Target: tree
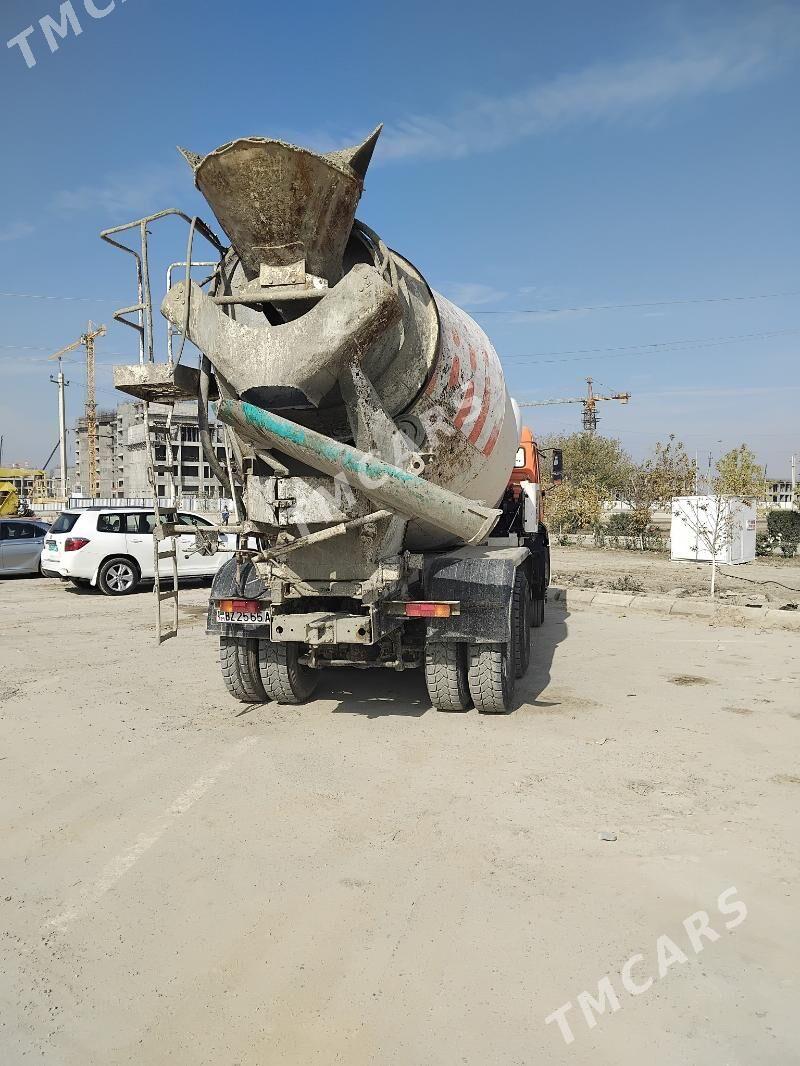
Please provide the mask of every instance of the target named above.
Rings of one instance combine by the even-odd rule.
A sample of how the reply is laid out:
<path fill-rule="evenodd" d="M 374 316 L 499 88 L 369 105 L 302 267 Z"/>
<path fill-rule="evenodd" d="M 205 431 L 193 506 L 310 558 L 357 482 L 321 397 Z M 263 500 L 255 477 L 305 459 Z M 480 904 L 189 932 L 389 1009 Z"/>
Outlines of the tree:
<path fill-rule="evenodd" d="M 575 532 L 582 528 L 592 528 L 599 524 L 602 510 L 604 495 L 596 484 L 586 480 L 579 484 L 566 480 L 562 483 L 550 486 L 546 492 L 546 510 L 548 523 L 560 532 Z"/>
<path fill-rule="evenodd" d="M 740 498 L 715 492 L 713 495 L 691 496 L 673 505 L 673 514 L 681 517 L 696 539 L 693 547 L 695 552 L 701 547 L 709 553 L 711 564 L 711 574 L 710 593 L 712 600 L 715 595 L 717 567 L 720 554 L 730 545 L 739 522 L 739 514 L 743 505 Z M 717 483 L 715 478 L 714 489 Z"/>
<path fill-rule="evenodd" d="M 628 455 L 617 440 L 583 432 L 571 434 L 554 434 L 541 439 L 539 443 L 540 450 L 545 451 L 555 448 L 562 449 L 564 464 L 564 481 L 575 487 L 587 486 L 592 490 L 599 490 L 605 498 L 613 499 L 618 496 L 624 484 L 625 472 L 631 461 Z"/>
<path fill-rule="evenodd" d="M 539 447 L 544 453 L 556 447 L 563 452 L 563 482 L 555 484 L 543 474 L 548 520 L 552 527 L 560 531 L 574 532 L 582 528 L 593 528 L 600 523 L 603 502 L 619 495 L 624 482 L 624 472 L 631 460 L 617 440 L 586 433 L 551 435 L 540 440 Z"/>
<path fill-rule="evenodd" d="M 755 455 L 744 443 L 737 448 L 732 449 L 720 458 L 716 465 L 716 474 L 713 491 L 718 494 L 741 497 L 748 500 L 763 500 L 766 494 L 767 486 L 763 468 L 758 464 Z"/>
<path fill-rule="evenodd" d="M 736 530 L 740 523 L 740 513 L 744 505 L 764 498 L 767 488 L 763 470 L 758 463 L 754 454 L 746 445 L 742 445 L 726 453 L 717 461 L 715 474 L 707 488 L 709 495 L 694 497 L 673 513 L 679 513 L 696 538 L 695 550 L 701 546 L 709 553 L 711 561 L 711 598 L 715 596 L 717 565 L 721 554 L 732 542 Z"/>
<path fill-rule="evenodd" d="M 656 443 L 653 454 L 640 464 L 630 463 L 625 474 L 623 497 L 631 506 L 630 520 L 632 529 L 640 539 L 640 546 L 644 551 L 644 539 L 647 528 L 652 520 L 653 509 L 657 507 L 669 507 L 673 497 L 683 495 L 689 490 L 694 478 L 694 464 L 687 454 L 683 444 L 671 434 L 666 444 Z"/>

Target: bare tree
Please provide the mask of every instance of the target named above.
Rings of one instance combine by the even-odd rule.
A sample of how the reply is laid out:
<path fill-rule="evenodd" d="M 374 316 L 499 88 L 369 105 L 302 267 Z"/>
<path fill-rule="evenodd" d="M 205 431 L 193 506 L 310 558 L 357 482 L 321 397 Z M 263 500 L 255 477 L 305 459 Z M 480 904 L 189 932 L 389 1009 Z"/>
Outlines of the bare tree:
<path fill-rule="evenodd" d="M 673 504 L 673 514 L 680 517 L 696 539 L 692 549 L 697 553 L 702 549 L 710 556 L 711 568 L 710 597 L 715 598 L 717 569 L 720 558 L 724 551 L 732 542 L 737 525 L 742 502 L 739 498 L 718 494 L 706 496 L 691 496 Z"/>
<path fill-rule="evenodd" d="M 698 551 L 701 547 L 709 554 L 711 563 L 711 597 L 715 598 L 717 569 L 720 557 L 732 543 L 736 531 L 740 524 L 740 513 L 743 507 L 764 497 L 766 486 L 763 470 L 758 463 L 754 454 L 745 444 L 721 456 L 716 465 L 715 474 L 709 486 L 709 495 L 688 497 L 681 507 L 673 504 L 673 513 L 680 515 L 696 540 L 694 550 Z"/>

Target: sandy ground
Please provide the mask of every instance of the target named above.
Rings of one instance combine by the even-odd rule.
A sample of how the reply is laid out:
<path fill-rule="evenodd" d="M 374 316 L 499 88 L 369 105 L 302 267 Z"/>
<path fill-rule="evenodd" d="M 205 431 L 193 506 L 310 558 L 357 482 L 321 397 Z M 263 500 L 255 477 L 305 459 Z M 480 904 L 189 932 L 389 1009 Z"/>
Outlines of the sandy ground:
<path fill-rule="evenodd" d="M 231 703 L 221 688 L 214 645 L 201 626 L 206 588 L 186 591 L 182 634 L 158 650 L 153 646 L 149 593 L 114 601 L 39 579 L 16 579 L 0 584 L 0 747 L 2 962 L 0 981 L 0 1062 L 7 1066 L 36 1061 L 59 1066 L 332 1064 L 398 1066 L 613 1065 L 785 1066 L 800 1059 L 797 898 L 799 773 L 798 638 L 790 633 L 755 634 L 681 620 L 550 611 L 515 713 L 499 718 L 431 711 L 419 676 L 332 671 L 318 700 L 300 709 Z M 589 1029 L 577 1000 L 608 974 L 620 1005 Z M 697 955 L 681 923 L 703 909 L 718 937 Z M 748 909 L 745 921 L 719 914 L 718 896 L 732 888 Z M 569 1002 L 574 1041 L 568 1046 L 547 1016 Z M 626 992 L 619 972 L 636 955 L 631 973 L 642 994 Z M 658 978 L 659 937 L 661 950 L 677 960 Z"/>
<path fill-rule="evenodd" d="M 552 543 L 552 583 L 574 587 L 614 589 L 631 592 L 670 593 L 677 590 L 679 594 L 697 597 L 708 597 L 710 589 L 710 564 L 673 561 L 663 554 L 613 549 L 597 549 Z M 792 602 L 800 606 L 800 558 L 786 559 L 777 557 L 759 558 L 750 563 L 718 567 L 717 588 L 722 599 L 734 603 L 768 603 L 777 606 Z"/>

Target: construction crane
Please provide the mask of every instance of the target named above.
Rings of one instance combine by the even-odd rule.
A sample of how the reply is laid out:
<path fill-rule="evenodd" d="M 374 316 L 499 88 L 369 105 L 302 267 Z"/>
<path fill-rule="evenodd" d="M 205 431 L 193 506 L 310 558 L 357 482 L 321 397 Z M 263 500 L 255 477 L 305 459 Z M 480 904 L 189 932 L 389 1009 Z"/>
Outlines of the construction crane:
<path fill-rule="evenodd" d="M 99 493 L 99 484 L 96 449 L 97 443 L 97 421 L 94 342 L 99 337 L 106 334 L 106 325 L 95 327 L 90 320 L 86 332 L 73 343 L 64 347 L 49 358 L 59 361 L 59 368 L 64 355 L 82 346 L 86 353 L 86 385 L 85 420 L 87 435 L 87 447 L 89 458 L 89 496 L 96 497 Z M 66 464 L 66 438 L 63 411 L 63 386 L 60 399 L 60 436 L 62 481 Z M 63 376 L 59 370 L 59 381 L 63 380 Z"/>
<path fill-rule="evenodd" d="M 589 377 L 585 379 L 587 383 L 587 395 L 583 397 L 550 399 L 539 401 L 520 402 L 519 407 L 533 407 L 573 403 L 581 403 L 583 407 L 583 416 L 582 420 L 583 430 L 593 435 L 597 429 L 598 417 L 596 408 L 599 401 L 617 401 L 624 404 L 628 403 L 631 397 L 629 392 L 600 395 L 593 393 L 593 379 Z"/>

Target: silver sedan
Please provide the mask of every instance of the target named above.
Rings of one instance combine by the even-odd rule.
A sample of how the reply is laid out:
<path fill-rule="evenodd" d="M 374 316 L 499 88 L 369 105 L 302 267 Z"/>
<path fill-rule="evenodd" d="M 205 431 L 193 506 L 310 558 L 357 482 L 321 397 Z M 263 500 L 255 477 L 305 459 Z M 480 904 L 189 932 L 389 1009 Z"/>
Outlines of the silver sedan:
<path fill-rule="evenodd" d="M 2 518 L 0 522 L 0 576 L 8 576 L 18 574 L 38 573 L 40 569 L 40 559 L 44 544 L 44 538 L 49 526 L 46 522 L 34 519 Z"/>

